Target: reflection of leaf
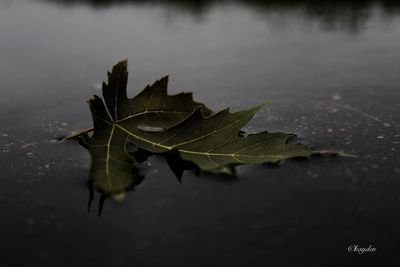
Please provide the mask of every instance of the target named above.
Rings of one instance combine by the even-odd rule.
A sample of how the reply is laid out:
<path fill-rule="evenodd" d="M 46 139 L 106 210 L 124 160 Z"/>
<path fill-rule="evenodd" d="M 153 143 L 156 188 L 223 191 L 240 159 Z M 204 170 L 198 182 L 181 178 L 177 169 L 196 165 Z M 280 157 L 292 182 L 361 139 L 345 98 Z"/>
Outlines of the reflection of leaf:
<path fill-rule="evenodd" d="M 168 77 L 164 78 L 147 87 L 135 97 L 131 99 L 127 98 L 126 88 L 128 76 L 127 67 L 127 61 L 123 61 L 113 67 L 112 71 L 108 75 L 108 83 L 103 83 L 102 90 L 104 101 L 96 96 L 89 101 L 94 125 L 94 133 L 86 142 L 86 146 L 91 153 L 92 162 L 90 178 L 95 188 L 107 195 L 116 195 L 121 193 L 141 179 L 138 175 L 134 159 L 127 154 L 126 147 L 128 134 L 117 125 L 128 121 L 131 126 L 141 128 L 155 128 L 166 129 L 178 123 L 190 115 L 196 108 L 206 115 L 210 115 L 211 111 L 202 104 L 193 101 L 191 93 L 183 93 L 171 96 L 167 95 L 167 89 Z"/>

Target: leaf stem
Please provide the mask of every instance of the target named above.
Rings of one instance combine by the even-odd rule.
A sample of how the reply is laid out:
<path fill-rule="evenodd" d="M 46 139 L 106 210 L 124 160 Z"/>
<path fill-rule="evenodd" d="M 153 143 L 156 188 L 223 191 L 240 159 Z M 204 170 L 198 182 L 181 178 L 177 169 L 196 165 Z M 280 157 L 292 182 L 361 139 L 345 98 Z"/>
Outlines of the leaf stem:
<path fill-rule="evenodd" d="M 93 131 L 94 130 L 93 126 L 92 128 L 88 128 L 77 131 L 74 132 L 67 136 L 62 139 L 63 140 L 70 140 L 75 138 L 81 135 L 86 134 Z"/>

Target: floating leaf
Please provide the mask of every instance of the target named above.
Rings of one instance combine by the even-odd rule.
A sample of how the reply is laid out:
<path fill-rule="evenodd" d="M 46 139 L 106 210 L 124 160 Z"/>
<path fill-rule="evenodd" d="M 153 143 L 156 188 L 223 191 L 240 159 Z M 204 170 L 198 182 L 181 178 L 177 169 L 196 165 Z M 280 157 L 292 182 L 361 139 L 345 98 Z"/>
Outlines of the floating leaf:
<path fill-rule="evenodd" d="M 173 96 L 167 95 L 168 77 L 163 78 L 146 88 L 133 98 L 128 98 L 126 88 L 128 79 L 127 62 L 125 59 L 113 67 L 112 71 L 108 73 L 108 82 L 103 84 L 102 89 L 103 99 L 97 96 L 88 101 L 92 115 L 94 127 L 79 132 L 70 137 L 77 137 L 84 146 L 90 151 L 92 162 L 90 177 L 91 192 L 94 187 L 102 193 L 101 204 L 109 196 L 121 196 L 125 191 L 141 182 L 144 178 L 139 175 L 137 165 L 141 162 L 146 161 L 149 156 L 155 154 L 160 154 L 166 157 L 168 164 L 179 179 L 185 169 L 194 169 L 197 174 L 201 171 L 216 173 L 234 174 L 236 165 L 264 163 L 275 163 L 285 159 L 297 157 L 306 157 L 320 152 L 313 151 L 308 145 L 288 143 L 294 136 L 290 134 L 262 132 L 255 134 L 247 134 L 241 130 L 253 117 L 262 106 L 258 106 L 250 109 L 232 113 L 227 109 L 214 114 L 203 104 L 193 101 L 192 93 L 181 93 Z M 127 151 L 127 143 L 132 143 L 136 149 L 133 153 Z M 89 137 L 88 133 L 94 129 L 93 135 Z M 93 198 L 93 192 L 91 194 L 89 204 Z"/>

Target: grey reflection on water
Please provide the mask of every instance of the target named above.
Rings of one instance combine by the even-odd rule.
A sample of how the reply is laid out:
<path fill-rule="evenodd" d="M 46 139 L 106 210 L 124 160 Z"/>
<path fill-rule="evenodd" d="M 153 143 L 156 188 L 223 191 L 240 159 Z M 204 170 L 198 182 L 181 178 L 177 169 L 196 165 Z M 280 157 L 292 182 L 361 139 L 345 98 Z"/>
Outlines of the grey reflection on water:
<path fill-rule="evenodd" d="M 311 19 L 315 19 L 324 24 L 326 30 L 341 29 L 357 32 L 365 26 L 375 7 L 382 10 L 388 18 L 399 13 L 400 9 L 400 2 L 388 0 L 338 0 L 340 1 L 324 0 L 320 1 L 314 0 L 292 0 L 288 1 L 270 0 L 263 1 L 257 0 L 196 0 L 192 1 L 178 0 L 167 1 L 165 0 L 41 0 L 55 3 L 66 6 L 71 6 L 79 4 L 87 4 L 97 8 L 105 8 L 116 5 L 126 5 L 128 4 L 145 6 L 161 6 L 175 11 L 178 10 L 200 17 L 209 11 L 213 7 L 232 4 L 249 8 L 258 13 L 266 15 L 273 13 L 298 12 Z"/>

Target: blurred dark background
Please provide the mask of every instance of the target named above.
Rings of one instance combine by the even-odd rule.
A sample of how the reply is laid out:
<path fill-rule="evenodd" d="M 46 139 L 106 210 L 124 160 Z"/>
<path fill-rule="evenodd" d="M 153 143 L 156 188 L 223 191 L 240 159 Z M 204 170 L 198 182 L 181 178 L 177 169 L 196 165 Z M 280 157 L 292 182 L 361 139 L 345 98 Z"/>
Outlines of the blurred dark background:
<path fill-rule="evenodd" d="M 0 247 L 0 266 L 311 266 L 398 266 L 400 208 L 399 156 L 400 132 L 400 17 L 398 1 L 124 1 L 82 1 L 6 0 L 0 2 L 0 123 Z M 204 174 L 198 177 L 187 171 L 180 184 L 163 161 L 155 157 L 140 167 L 147 178 L 135 191 L 128 192 L 123 203 L 107 199 L 101 218 L 95 212 L 100 196 L 96 194 L 92 213 L 87 211 L 88 191 L 86 186 L 90 164 L 88 153 L 75 142 L 58 142 L 56 138 L 91 125 L 91 118 L 85 101 L 98 91 L 109 67 L 128 56 L 130 62 L 128 92 L 130 96 L 137 94 L 144 86 L 170 73 L 170 92 L 192 91 L 196 99 L 217 110 L 227 107 L 237 110 L 268 101 L 268 105 L 259 112 L 245 130 L 251 132 L 266 130 L 296 133 L 299 140 L 320 149 L 331 149 L 353 154 L 359 158 L 317 157 L 302 161 L 288 161 L 276 166 L 242 166 L 235 180 Z M 374 246 L 378 251 L 361 255 L 348 252 L 348 247 L 354 244 L 363 247 Z"/>

